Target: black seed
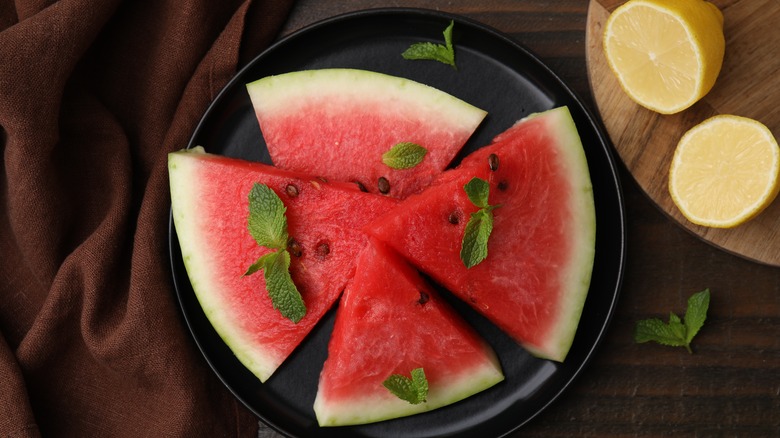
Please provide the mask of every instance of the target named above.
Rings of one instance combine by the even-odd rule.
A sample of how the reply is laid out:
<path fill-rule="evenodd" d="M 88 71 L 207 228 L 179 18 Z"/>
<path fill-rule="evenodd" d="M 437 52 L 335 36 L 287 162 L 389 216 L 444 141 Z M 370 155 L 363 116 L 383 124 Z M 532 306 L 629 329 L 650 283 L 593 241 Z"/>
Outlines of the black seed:
<path fill-rule="evenodd" d="M 503 180 L 498 183 L 497 188 L 500 191 L 506 191 L 508 187 L 508 182 L 505 180 Z"/>
<path fill-rule="evenodd" d="M 298 196 L 299 195 L 299 191 L 297 187 L 296 186 L 292 184 L 288 184 L 285 189 L 286 194 L 290 197 L 293 198 Z"/>
<path fill-rule="evenodd" d="M 324 183 L 328 183 L 328 180 L 326 178 L 321 176 L 317 176 L 316 178 L 320 181 Z"/>
<path fill-rule="evenodd" d="M 295 239 L 291 238 L 290 239 L 288 243 L 288 249 L 291 254 L 296 257 L 301 257 L 302 253 L 302 247 Z"/>
<path fill-rule="evenodd" d="M 389 193 L 390 189 L 390 184 L 388 180 L 384 177 L 379 177 L 378 182 L 378 189 L 380 193 L 385 194 Z"/>
<path fill-rule="evenodd" d="M 448 220 L 450 224 L 456 225 L 460 223 L 460 215 L 457 211 L 453 211 L 448 217 Z"/>
<path fill-rule="evenodd" d="M 325 258 L 329 253 L 330 251 L 329 244 L 326 242 L 321 242 L 317 244 L 316 249 L 316 255 L 321 259 Z"/>
<path fill-rule="evenodd" d="M 488 157 L 488 161 L 489 167 L 491 171 L 496 171 L 499 167 L 499 159 L 497 155 L 495 154 L 490 154 Z"/>
<path fill-rule="evenodd" d="M 425 304 L 429 300 L 429 296 L 426 292 L 422 291 L 419 291 L 420 295 L 420 299 L 418 301 L 419 304 Z"/>
<path fill-rule="evenodd" d="M 353 181 L 358 187 L 361 192 L 368 192 L 367 188 L 359 181 Z"/>

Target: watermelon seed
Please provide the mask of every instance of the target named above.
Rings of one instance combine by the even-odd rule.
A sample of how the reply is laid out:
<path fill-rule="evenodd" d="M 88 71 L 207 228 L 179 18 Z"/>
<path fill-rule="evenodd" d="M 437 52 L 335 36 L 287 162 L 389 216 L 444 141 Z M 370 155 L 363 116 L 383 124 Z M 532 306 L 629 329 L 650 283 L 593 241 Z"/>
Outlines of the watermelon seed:
<path fill-rule="evenodd" d="M 500 191 L 506 191 L 508 187 L 508 182 L 505 180 L 503 180 L 498 183 L 497 188 Z"/>
<path fill-rule="evenodd" d="M 355 180 L 356 181 L 353 181 L 358 187 L 361 192 L 368 192 L 367 188 L 359 181 Z"/>
<path fill-rule="evenodd" d="M 488 161 L 489 167 L 491 171 L 496 171 L 499 167 L 499 159 L 497 155 L 493 153 L 491 153 L 488 157 Z"/>
<path fill-rule="evenodd" d="M 420 295 L 420 300 L 419 298 L 418 303 L 422 305 L 426 303 L 429 299 L 429 295 L 425 292 L 423 291 L 419 291 Z"/>
<path fill-rule="evenodd" d="M 378 189 L 380 193 L 385 194 L 389 193 L 390 189 L 390 184 L 386 177 L 381 176 L 383 177 L 379 177 L 378 182 Z"/>
<path fill-rule="evenodd" d="M 302 247 L 295 239 L 291 238 L 290 239 L 288 243 L 288 249 L 293 256 L 297 257 L 301 257 L 302 253 Z"/>
<path fill-rule="evenodd" d="M 320 181 L 324 183 L 328 183 L 328 180 L 326 178 L 321 176 L 317 176 L 316 178 Z"/>
<path fill-rule="evenodd" d="M 316 250 L 316 254 L 318 258 L 323 259 L 328 255 L 330 251 L 329 244 L 326 242 L 321 242 L 317 244 Z"/>
<path fill-rule="evenodd" d="M 456 225 L 460 223 L 461 218 L 459 212 L 455 211 L 454 211 L 449 215 L 448 220 L 450 224 Z"/>
<path fill-rule="evenodd" d="M 299 195 L 299 191 L 297 187 L 293 184 L 288 184 L 285 189 L 286 194 L 290 197 L 293 198 L 297 197 Z"/>

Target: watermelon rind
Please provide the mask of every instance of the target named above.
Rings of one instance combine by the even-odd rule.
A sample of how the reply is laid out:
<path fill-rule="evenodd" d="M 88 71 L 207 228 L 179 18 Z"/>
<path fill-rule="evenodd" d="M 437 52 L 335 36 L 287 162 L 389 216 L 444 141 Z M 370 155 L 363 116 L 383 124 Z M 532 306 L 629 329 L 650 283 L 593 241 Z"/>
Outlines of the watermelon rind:
<path fill-rule="evenodd" d="M 346 68 L 332 68 L 297 71 L 264 77 L 246 85 L 269 155 L 275 166 L 337 180 L 358 182 L 370 192 L 401 198 L 420 191 L 447 167 L 486 116 L 485 111 L 439 89 L 408 79 L 372 71 Z M 417 143 L 428 151 L 420 163 L 411 168 L 399 169 L 390 167 L 382 161 L 382 155 L 398 143 Z M 389 183 L 382 190 L 378 183 L 380 178 Z"/>
<path fill-rule="evenodd" d="M 418 110 L 433 114 L 444 120 L 457 120 L 465 125 L 476 128 L 486 116 L 486 112 L 454 96 L 428 85 L 405 78 L 367 70 L 343 68 L 303 70 L 265 77 L 249 83 L 246 86 L 255 109 L 274 113 L 290 110 L 290 102 L 315 99 L 320 95 L 340 94 L 346 99 L 354 98 L 359 99 L 369 96 L 380 96 L 386 105 L 408 105 Z"/>
<path fill-rule="evenodd" d="M 471 368 L 459 375 L 450 377 L 445 388 L 430 388 L 425 402 L 418 404 L 412 404 L 394 396 L 379 399 L 375 397 L 366 397 L 336 404 L 329 404 L 320 398 L 315 399 L 314 408 L 319 425 L 323 427 L 343 426 L 365 424 L 395 419 L 427 412 L 447 406 L 465 399 L 474 395 L 503 381 L 504 376 L 496 358 L 493 366 L 485 365 L 479 368 Z"/>
<path fill-rule="evenodd" d="M 561 165 L 568 173 L 571 186 L 575 191 L 570 204 L 572 211 L 576 212 L 576 216 L 569 221 L 572 249 L 568 268 L 560 271 L 564 293 L 559 302 L 558 320 L 548 335 L 549 343 L 540 347 L 525 343 L 525 348 L 533 355 L 562 362 L 568 354 L 575 336 L 590 287 L 595 257 L 596 235 L 596 215 L 592 184 L 586 155 L 575 123 L 568 108 L 564 106 L 543 112 L 530 115 L 526 120 L 543 116 L 551 130 L 555 132 L 562 152 L 559 156 Z"/>
<path fill-rule="evenodd" d="M 202 147 L 196 147 L 189 150 L 176 152 L 168 154 L 168 166 L 172 204 L 171 209 L 184 265 L 194 292 L 206 316 L 216 331 L 240 362 L 262 382 L 266 381 L 282 362 L 281 358 L 262 349 L 252 347 L 254 343 L 243 330 L 239 330 L 215 293 L 221 286 L 215 279 L 202 249 L 207 247 L 204 237 L 195 218 L 199 210 L 198 191 L 190 189 L 192 185 L 197 183 L 195 176 L 199 163 L 195 156 L 206 153 Z"/>

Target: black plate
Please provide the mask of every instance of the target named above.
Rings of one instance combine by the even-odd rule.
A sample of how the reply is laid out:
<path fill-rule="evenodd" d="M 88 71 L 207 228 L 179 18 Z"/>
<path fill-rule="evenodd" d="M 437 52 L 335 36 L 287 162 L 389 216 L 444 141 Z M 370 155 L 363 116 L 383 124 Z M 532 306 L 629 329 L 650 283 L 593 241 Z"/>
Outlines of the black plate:
<path fill-rule="evenodd" d="M 312 407 L 334 317 L 332 310 L 304 342 L 264 385 L 242 366 L 212 328 L 198 304 L 183 267 L 175 231 L 171 226 L 170 245 L 174 280 L 181 308 L 194 338 L 211 367 L 238 399 L 270 426 L 287 435 L 313 437 L 365 437 L 500 436 L 520 427 L 554 401 L 582 370 L 591 357 L 609 323 L 620 290 L 625 254 L 625 229 L 622 194 L 610 148 L 598 122 L 559 78 L 526 49 L 494 30 L 464 18 L 443 13 L 413 9 L 382 9 L 346 14 L 316 24 L 287 37 L 261 54 L 229 83 L 206 112 L 188 146 L 203 145 L 207 151 L 251 160 L 270 161 L 244 85 L 248 82 L 269 75 L 298 70 L 335 67 L 367 69 L 412 79 L 440 89 L 488 111 L 489 116 L 463 149 L 462 156 L 490 142 L 493 137 L 527 114 L 568 105 L 583 141 L 594 187 L 597 218 L 596 258 L 591 288 L 572 349 L 563 364 L 533 358 L 487 321 L 453 298 L 456 309 L 481 333 L 496 350 L 507 378 L 501 384 L 459 403 L 424 414 L 362 426 L 319 428 Z M 442 42 L 442 32 L 452 19 L 455 23 L 453 35 L 458 69 L 433 61 L 408 61 L 399 56 L 410 44 L 420 41 Z"/>

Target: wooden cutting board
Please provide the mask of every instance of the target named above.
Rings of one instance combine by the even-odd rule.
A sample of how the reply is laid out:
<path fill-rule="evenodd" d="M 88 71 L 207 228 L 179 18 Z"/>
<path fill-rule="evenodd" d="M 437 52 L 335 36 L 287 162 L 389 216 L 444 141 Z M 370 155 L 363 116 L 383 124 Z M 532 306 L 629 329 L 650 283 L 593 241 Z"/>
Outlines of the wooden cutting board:
<path fill-rule="evenodd" d="M 725 250 L 755 261 L 780 267 L 780 196 L 761 214 L 748 222 L 731 229 L 718 229 L 702 227 L 689 222 L 679 213 L 668 192 L 668 170 L 677 143 L 685 131 L 709 117 L 718 114 L 732 114 L 753 118 L 762 122 L 780 139 L 780 0 L 713 0 L 723 13 L 726 50 L 722 69 L 714 88 L 699 102 L 692 107 L 675 115 L 660 115 L 640 107 L 627 98 L 608 66 L 602 48 L 603 27 L 611 11 L 624 2 L 619 0 L 590 0 L 586 36 L 586 53 L 589 78 L 595 101 L 607 131 L 621 159 L 641 187 L 656 204 L 672 218 L 696 235 Z"/>

